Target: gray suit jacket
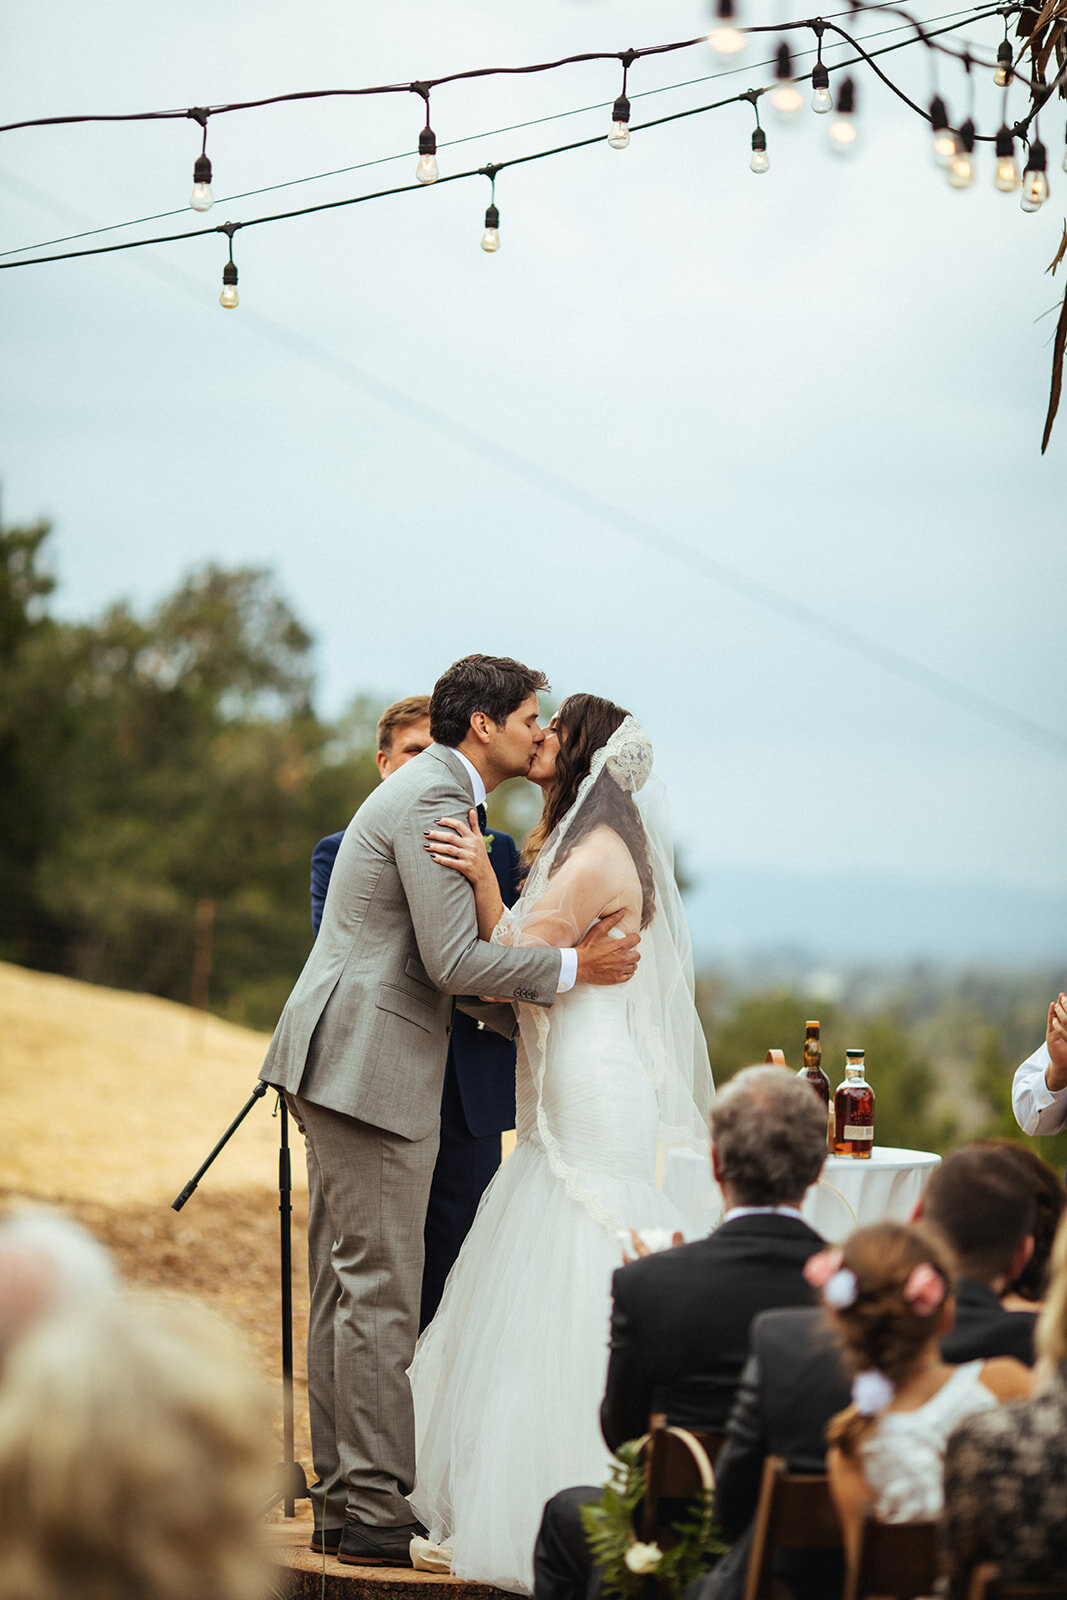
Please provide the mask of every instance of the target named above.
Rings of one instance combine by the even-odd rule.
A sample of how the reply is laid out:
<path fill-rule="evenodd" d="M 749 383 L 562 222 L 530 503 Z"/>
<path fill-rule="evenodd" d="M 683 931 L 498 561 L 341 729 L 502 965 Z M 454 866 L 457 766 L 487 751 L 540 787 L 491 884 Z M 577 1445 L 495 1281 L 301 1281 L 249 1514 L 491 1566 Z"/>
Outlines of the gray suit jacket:
<path fill-rule="evenodd" d="M 260 1077 L 271 1084 L 411 1140 L 427 1137 L 438 1123 L 453 995 L 490 994 L 551 1006 L 558 988 L 560 957 L 551 947 L 512 949 L 479 941 L 471 884 L 460 874 L 434 863 L 425 850 L 424 832 L 446 815 L 464 816 L 473 803 L 468 773 L 454 751 L 436 744 L 397 770 L 367 798 L 348 826 L 336 858 L 319 935 L 276 1027 Z"/>

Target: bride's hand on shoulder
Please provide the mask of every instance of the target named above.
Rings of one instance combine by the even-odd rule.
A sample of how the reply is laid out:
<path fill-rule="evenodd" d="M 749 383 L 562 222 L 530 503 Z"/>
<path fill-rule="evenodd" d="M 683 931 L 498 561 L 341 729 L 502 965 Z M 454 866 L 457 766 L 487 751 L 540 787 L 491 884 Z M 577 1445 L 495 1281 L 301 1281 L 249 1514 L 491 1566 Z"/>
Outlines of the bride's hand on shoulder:
<path fill-rule="evenodd" d="M 440 819 L 437 827 L 425 831 L 426 849 L 434 861 L 458 871 L 474 884 L 495 882 L 484 839 L 477 825 L 477 812 L 472 809 L 468 814 L 469 821 L 448 817 Z"/>

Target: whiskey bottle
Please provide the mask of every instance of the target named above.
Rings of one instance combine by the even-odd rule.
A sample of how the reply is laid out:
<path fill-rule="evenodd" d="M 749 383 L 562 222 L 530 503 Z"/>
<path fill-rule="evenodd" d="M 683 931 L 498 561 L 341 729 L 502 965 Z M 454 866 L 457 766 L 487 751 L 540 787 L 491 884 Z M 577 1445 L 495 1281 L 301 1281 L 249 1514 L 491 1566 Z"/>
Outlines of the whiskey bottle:
<path fill-rule="evenodd" d="M 846 1076 L 834 1096 L 834 1131 L 833 1154 L 863 1159 L 870 1158 L 873 1146 L 875 1094 L 864 1075 L 864 1050 L 850 1048 L 846 1053 Z"/>
<path fill-rule="evenodd" d="M 819 1098 L 825 1110 L 829 1113 L 830 1097 L 830 1082 L 821 1065 L 820 1023 L 816 1020 L 806 1022 L 805 1038 L 803 1050 L 803 1060 L 804 1064 L 797 1074 L 798 1078 L 808 1083 Z"/>

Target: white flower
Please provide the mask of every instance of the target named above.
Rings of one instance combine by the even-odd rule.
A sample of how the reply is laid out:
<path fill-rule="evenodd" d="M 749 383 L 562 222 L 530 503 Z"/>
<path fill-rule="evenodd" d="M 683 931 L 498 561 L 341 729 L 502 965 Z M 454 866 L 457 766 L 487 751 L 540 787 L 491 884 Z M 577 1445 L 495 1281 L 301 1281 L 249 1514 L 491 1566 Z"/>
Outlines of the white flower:
<path fill-rule="evenodd" d="M 832 1307 L 839 1310 L 847 1309 L 855 1303 L 858 1291 L 858 1286 L 855 1273 L 850 1269 L 842 1267 L 833 1274 L 824 1286 L 823 1293 L 825 1301 Z"/>
<path fill-rule="evenodd" d="M 662 1553 L 657 1543 L 643 1543 L 634 1541 L 627 1549 L 624 1558 L 626 1567 L 636 1575 L 646 1575 L 655 1571 L 661 1559 Z"/>
<path fill-rule="evenodd" d="M 852 1402 L 861 1415 L 872 1417 L 876 1415 L 892 1402 L 895 1394 L 895 1387 L 882 1371 L 876 1369 L 871 1369 L 858 1373 L 853 1380 L 851 1392 Z"/>

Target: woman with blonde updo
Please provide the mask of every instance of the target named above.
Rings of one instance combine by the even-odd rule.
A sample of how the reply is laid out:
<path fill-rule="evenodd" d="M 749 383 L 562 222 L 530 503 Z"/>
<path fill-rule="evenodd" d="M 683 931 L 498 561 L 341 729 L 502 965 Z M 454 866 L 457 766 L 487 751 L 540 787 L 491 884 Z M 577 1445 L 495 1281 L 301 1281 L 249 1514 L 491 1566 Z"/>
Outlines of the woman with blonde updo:
<path fill-rule="evenodd" d="M 1019 1361 L 1006 1357 L 951 1366 L 942 1361 L 938 1342 L 953 1324 L 954 1271 L 948 1246 L 933 1228 L 886 1223 L 857 1230 L 840 1250 L 826 1251 L 810 1259 L 805 1275 L 821 1292 L 853 1373 L 852 1404 L 830 1420 L 827 1429 L 830 1486 L 850 1553 L 855 1551 L 862 1509 L 869 1505 L 882 1521 L 905 1522 L 938 1517 L 943 1505 L 942 1471 L 947 1436 L 961 1418 L 1030 1393 L 1031 1373 Z"/>

